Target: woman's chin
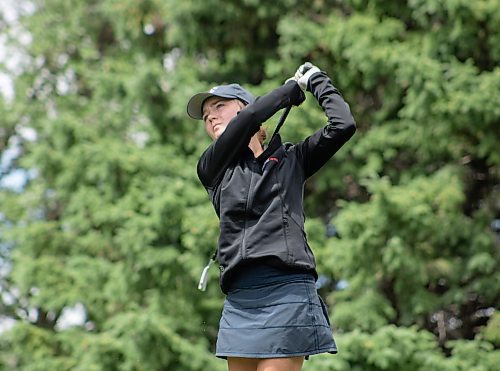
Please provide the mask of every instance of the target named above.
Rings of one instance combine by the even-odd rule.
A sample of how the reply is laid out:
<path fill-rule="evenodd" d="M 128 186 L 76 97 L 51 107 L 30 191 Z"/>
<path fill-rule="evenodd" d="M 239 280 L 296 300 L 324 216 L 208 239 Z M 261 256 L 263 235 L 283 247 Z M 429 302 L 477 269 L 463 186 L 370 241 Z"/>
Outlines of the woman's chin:
<path fill-rule="evenodd" d="M 224 132 L 224 129 L 218 129 L 217 127 L 215 131 L 214 129 L 214 135 L 216 139 Z"/>

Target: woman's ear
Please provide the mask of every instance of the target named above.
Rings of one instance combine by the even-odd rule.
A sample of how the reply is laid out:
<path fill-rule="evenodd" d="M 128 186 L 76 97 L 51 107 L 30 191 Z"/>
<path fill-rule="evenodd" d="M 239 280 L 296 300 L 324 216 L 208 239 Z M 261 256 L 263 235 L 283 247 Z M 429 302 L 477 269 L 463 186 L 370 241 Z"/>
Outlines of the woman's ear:
<path fill-rule="evenodd" d="M 261 125 L 257 134 L 258 134 L 258 138 L 261 145 L 263 144 L 267 137 L 267 131 L 263 125 Z"/>
<path fill-rule="evenodd" d="M 241 110 L 242 109 L 246 107 L 246 104 L 240 100 L 238 99 L 236 99 L 237 102 Z"/>

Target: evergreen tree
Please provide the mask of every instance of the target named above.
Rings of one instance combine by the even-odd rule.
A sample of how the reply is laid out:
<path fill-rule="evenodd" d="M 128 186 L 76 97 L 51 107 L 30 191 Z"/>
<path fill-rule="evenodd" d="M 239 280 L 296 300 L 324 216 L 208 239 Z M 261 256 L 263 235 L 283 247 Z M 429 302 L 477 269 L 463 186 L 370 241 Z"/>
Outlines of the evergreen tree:
<path fill-rule="evenodd" d="M 328 301 L 340 354 L 315 356 L 305 363 L 303 370 L 493 370 L 500 360 L 500 319 L 496 311 L 500 290 L 497 224 L 500 217 L 499 173 L 500 57 L 498 1 L 420 0 L 403 2 L 370 0 L 322 1 L 231 1 L 35 0 L 21 18 L 22 26 L 31 36 L 30 44 L 20 43 L 13 26 L 3 21 L 0 27 L 24 59 L 14 77 L 15 99 L 0 101 L 0 221 L 0 316 L 16 321 L 0 338 L 0 370 L 225 370 L 226 364 L 212 356 L 223 297 L 217 285 L 217 269 L 212 269 L 207 293 L 196 290 L 199 274 L 217 244 L 218 220 L 195 172 L 198 157 L 209 142 L 202 125 L 187 118 L 184 107 L 191 94 L 225 82 L 239 82 L 258 96 L 283 83 L 307 59 L 327 71 L 350 105 L 358 125 L 356 136 L 306 185 L 306 225 L 309 241 L 317 256 L 322 294 Z M 286 141 L 297 141 L 323 126 L 325 117 L 310 95 L 301 107 L 293 109 L 281 133 Z M 17 172 L 25 175 L 25 185 L 14 190 L 1 181 Z M 70 308 L 83 308 L 78 325 L 64 325 Z M 277 119 L 267 124 L 270 131 Z"/>

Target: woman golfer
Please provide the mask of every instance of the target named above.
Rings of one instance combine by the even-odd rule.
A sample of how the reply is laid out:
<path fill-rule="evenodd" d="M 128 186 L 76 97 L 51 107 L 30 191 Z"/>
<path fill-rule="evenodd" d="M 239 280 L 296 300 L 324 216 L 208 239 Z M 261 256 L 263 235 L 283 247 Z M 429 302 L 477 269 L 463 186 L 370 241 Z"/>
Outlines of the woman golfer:
<path fill-rule="evenodd" d="M 355 132 L 355 123 L 348 106 L 327 75 L 314 65 L 300 66 L 295 75 L 280 87 L 257 99 L 237 84 L 223 85 L 193 96 L 187 106 L 188 116 L 204 121 L 206 131 L 213 141 L 200 158 L 197 169 L 199 178 L 206 189 L 220 220 L 220 233 L 217 255 L 220 271 L 220 287 L 226 295 L 217 339 L 216 356 L 228 359 L 229 371 L 293 371 L 301 369 L 304 358 L 318 353 L 337 353 L 330 326 L 326 307 L 318 295 L 315 285 L 317 275 L 314 255 L 308 245 L 304 229 L 303 192 L 304 182 L 324 165 Z M 273 135 L 267 147 L 263 147 L 265 132 L 260 126 L 279 110 L 291 105 L 298 106 L 304 101 L 306 89 L 312 94 L 324 111 L 328 121 L 326 126 L 297 144 L 283 144 L 279 135 Z"/>

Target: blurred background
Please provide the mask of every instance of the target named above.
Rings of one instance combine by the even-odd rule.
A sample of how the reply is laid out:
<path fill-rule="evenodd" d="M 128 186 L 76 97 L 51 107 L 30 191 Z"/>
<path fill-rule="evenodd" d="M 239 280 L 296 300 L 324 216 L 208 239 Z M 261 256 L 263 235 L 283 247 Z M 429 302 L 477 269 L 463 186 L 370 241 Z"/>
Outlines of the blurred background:
<path fill-rule="evenodd" d="M 257 96 L 282 84 L 306 60 L 326 71 L 349 104 L 359 127 L 354 137 L 305 187 L 308 240 L 317 257 L 320 292 L 329 309 L 340 354 L 312 356 L 303 370 L 495 370 L 500 362 L 499 272 L 500 220 L 500 9 L 498 0 L 274 0 L 0 0 L 0 370 L 169 370 L 226 370 L 226 363 L 213 355 L 223 297 L 218 285 L 218 269 L 211 269 L 207 292 L 197 291 L 198 277 L 217 244 L 218 219 L 195 173 L 197 159 L 210 142 L 201 123 L 186 117 L 186 102 L 192 94 L 222 83 L 238 82 Z M 322 127 L 327 119 L 310 94 L 304 104 L 293 110 L 281 132 L 285 141 L 296 142 Z M 272 132 L 279 115 L 267 122 Z"/>

